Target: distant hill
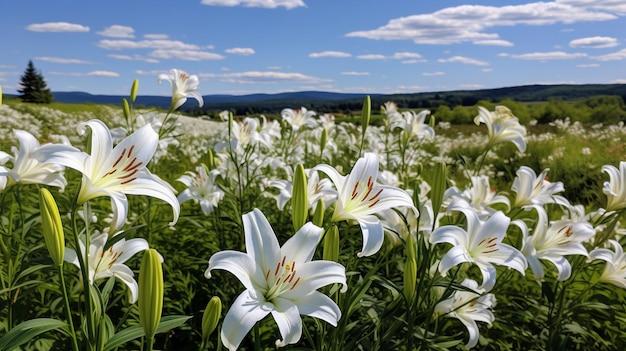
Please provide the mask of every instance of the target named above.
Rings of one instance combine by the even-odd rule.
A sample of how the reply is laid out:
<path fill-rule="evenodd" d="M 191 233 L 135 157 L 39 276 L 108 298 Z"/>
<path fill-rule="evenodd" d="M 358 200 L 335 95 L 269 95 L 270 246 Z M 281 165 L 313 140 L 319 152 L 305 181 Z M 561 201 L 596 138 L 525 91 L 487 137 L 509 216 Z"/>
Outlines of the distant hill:
<path fill-rule="evenodd" d="M 561 85 L 530 85 L 506 87 L 490 89 L 445 91 L 402 94 L 369 94 L 372 100 L 372 106 L 378 107 L 388 101 L 394 101 L 402 108 L 435 108 L 441 105 L 455 106 L 459 105 L 472 106 L 481 100 L 496 102 L 505 99 L 511 99 L 522 102 L 535 102 L 546 101 L 550 99 L 571 100 L 581 99 L 601 95 L 619 96 L 626 101 L 626 84 L 589 84 L 575 85 L 563 84 Z M 368 94 L 326 92 L 318 91 L 303 91 L 272 94 L 228 95 L 203 95 L 205 105 L 200 110 L 196 102 L 192 100 L 180 108 L 188 112 L 198 114 L 229 109 L 238 114 L 265 113 L 278 113 L 284 107 L 297 108 L 303 106 L 321 113 L 359 110 L 364 97 Z M 119 105 L 125 96 L 103 95 L 94 95 L 82 92 L 53 92 L 55 101 L 67 103 L 87 103 Z M 135 105 L 139 106 L 168 108 L 171 101 L 169 96 L 138 96 Z"/>

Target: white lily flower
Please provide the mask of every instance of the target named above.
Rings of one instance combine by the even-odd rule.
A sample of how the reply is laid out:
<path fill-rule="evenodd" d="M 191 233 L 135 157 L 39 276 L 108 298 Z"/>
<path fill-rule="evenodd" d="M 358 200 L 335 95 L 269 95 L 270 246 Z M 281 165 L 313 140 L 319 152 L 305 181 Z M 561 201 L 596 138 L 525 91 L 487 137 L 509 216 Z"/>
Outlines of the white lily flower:
<path fill-rule="evenodd" d="M 606 165 L 602 166 L 602 172 L 607 172 L 610 178 L 609 182 L 604 182 L 603 189 L 604 194 L 607 196 L 607 211 L 612 211 L 626 208 L 626 162 L 621 161 L 619 165 L 619 169 L 611 165 Z"/>
<path fill-rule="evenodd" d="M 401 113 L 402 118 L 396 119 L 392 125 L 392 128 L 399 127 L 407 133 L 409 137 L 415 136 L 419 139 L 433 139 L 435 134 L 433 129 L 429 125 L 425 123 L 426 116 L 430 115 L 430 110 L 422 110 L 417 114 L 413 111 L 405 111 Z"/>
<path fill-rule="evenodd" d="M 514 269 L 524 275 L 527 267 L 527 261 L 523 254 L 515 248 L 502 242 L 510 223 L 510 219 L 501 212 L 496 212 L 485 221 L 481 221 L 476 213 L 469 208 L 463 211 L 467 220 L 467 229 L 452 225 L 445 225 L 434 230 L 430 237 L 430 242 L 434 244 L 441 243 L 448 243 L 454 245 L 441 260 L 439 267 L 440 274 L 444 275 L 453 267 L 465 262 L 472 263 L 479 267 L 483 277 L 483 281 L 481 287 L 488 291 L 492 289 L 496 281 L 496 270 L 493 264 L 503 265 Z"/>
<path fill-rule="evenodd" d="M 335 302 L 316 290 L 326 285 L 338 283 L 343 285 L 342 292 L 347 289 L 345 271 L 343 266 L 335 262 L 319 260 L 311 261 L 322 233 L 322 229 L 308 222 L 281 247 L 272 228 L 261 211 L 255 210 L 242 216 L 245 234 L 246 253 L 228 250 L 219 252 L 211 256 L 205 276 L 210 279 L 212 269 L 222 269 L 231 272 L 239 279 L 246 289 L 234 301 L 226 315 L 222 325 L 221 338 L 225 346 L 231 351 L 236 350 L 245 336 L 256 323 L 271 313 L 278 326 L 282 339 L 275 342 L 278 347 L 298 342 L 301 336 L 302 328 L 301 314 L 322 319 L 335 327 L 341 316 L 341 312 Z"/>
<path fill-rule="evenodd" d="M 186 189 L 178 195 L 178 200 L 180 204 L 190 200 L 198 201 L 203 212 L 206 215 L 210 214 L 213 210 L 217 206 L 224 196 L 224 192 L 215 183 L 215 173 L 208 172 L 206 165 L 197 166 L 195 172 L 187 172 L 176 180 L 184 184 L 189 188 Z"/>
<path fill-rule="evenodd" d="M 471 348 L 477 345 L 479 336 L 479 329 L 476 321 L 484 322 L 490 325 L 494 322 L 495 318 L 490 309 L 496 306 L 496 300 L 494 295 L 490 293 L 486 294 L 484 290 L 479 288 L 476 282 L 466 278 L 461 284 L 472 291 L 456 290 L 454 294 L 449 298 L 438 303 L 435 307 L 435 313 L 444 315 L 448 317 L 457 318 L 468 329 L 469 337 L 466 347 Z"/>
<path fill-rule="evenodd" d="M 547 214 L 542 207 L 536 207 L 538 215 L 538 220 L 532 235 L 528 236 L 527 230 L 523 226 L 524 242 L 522 250 L 535 277 L 540 280 L 544 279 L 545 274 L 543 266 L 540 260 L 546 260 L 552 262 L 557 269 L 558 273 L 557 280 L 562 281 L 569 279 L 571 272 L 571 266 L 565 255 L 580 255 L 587 256 L 588 253 L 583 243 L 592 237 L 595 233 L 593 226 L 587 222 L 576 222 L 569 219 L 565 219 L 554 221 L 548 228 L 549 223 Z"/>
<path fill-rule="evenodd" d="M 309 208 L 311 211 L 315 211 L 318 202 L 321 198 L 326 208 L 330 206 L 337 196 L 337 191 L 334 189 L 330 180 L 325 178 L 320 180 L 318 172 L 309 170 L 305 170 L 305 172 L 308 176 L 307 181 L 307 185 Z M 276 198 L 278 209 L 283 210 L 285 205 L 292 197 L 293 186 L 292 182 L 280 179 L 282 180 L 272 180 L 269 185 L 278 189 L 279 191 L 279 195 L 270 195 Z"/>
<path fill-rule="evenodd" d="M 54 162 L 75 169 L 83 174 L 78 200 L 79 205 L 97 197 L 104 196 L 110 196 L 114 216 L 112 224 L 112 231 L 120 228 L 125 222 L 128 210 L 128 202 L 126 194 L 135 195 L 146 195 L 160 199 L 168 203 L 172 208 L 174 217 L 171 226 L 178 220 L 180 206 L 171 186 L 157 176 L 150 173 L 146 166 L 150 161 L 156 150 L 159 142 L 158 135 L 150 125 L 144 126 L 126 138 L 114 147 L 110 131 L 104 123 L 98 120 L 91 120 L 80 125 L 79 131 L 84 134 L 87 126 L 91 129 L 91 155 L 77 150 L 70 150 L 66 147 L 60 148 L 52 146 L 46 149 L 47 158 L 48 162 Z"/>
<path fill-rule="evenodd" d="M 511 111 L 506 106 L 496 106 L 494 111 L 492 112 L 483 107 L 478 106 L 479 114 L 475 117 L 474 121 L 476 125 L 483 123 L 487 126 L 490 145 L 510 141 L 521 151 L 525 151 L 526 147 L 526 143 L 525 139 L 526 133 L 526 128 L 519 123 L 519 119 L 513 115 Z"/>
<path fill-rule="evenodd" d="M 137 238 L 128 240 L 122 239 L 118 241 L 106 250 L 104 248 L 109 237 L 108 233 L 96 233 L 91 236 L 90 241 L 89 252 L 86 252 L 83 240 L 79 241 L 80 249 L 83 256 L 87 258 L 89 270 L 89 283 L 93 285 L 96 281 L 113 276 L 121 280 L 129 288 L 129 299 L 130 303 L 135 303 L 138 298 L 138 285 L 134 278 L 134 272 L 124 263 L 129 259 L 139 252 L 149 248 L 149 244 L 145 239 Z M 66 248 L 64 260 L 76 266 L 80 269 L 81 265 L 75 250 L 71 248 Z"/>
<path fill-rule="evenodd" d="M 481 218 L 485 218 L 498 211 L 490 206 L 497 204 L 501 204 L 506 206 L 507 211 L 510 207 L 510 201 L 506 196 L 498 194 L 491 189 L 488 176 L 471 176 L 471 186 L 461 192 L 458 188 L 454 187 L 447 189 L 443 197 L 451 200 L 447 210 L 459 210 L 463 208 L 473 208 Z"/>
<path fill-rule="evenodd" d="M 297 131 L 304 126 L 311 128 L 316 127 L 318 122 L 313 117 L 316 113 L 313 111 L 308 111 L 306 108 L 302 107 L 296 110 L 289 108 L 284 108 L 281 112 L 282 119 L 289 123 L 292 127 L 293 131 Z"/>
<path fill-rule="evenodd" d="M 201 94 L 195 90 L 199 85 L 199 81 L 197 75 L 189 75 L 184 71 L 176 69 L 172 69 L 169 74 L 160 74 L 157 80 L 160 84 L 161 80 L 166 80 L 170 82 L 172 89 L 172 110 L 176 110 L 185 103 L 188 98 L 193 98 L 197 100 L 201 108 L 203 105 L 203 99 Z"/>
<path fill-rule="evenodd" d="M 43 184 L 58 187 L 63 190 L 67 183 L 63 175 L 64 167 L 59 164 L 53 163 L 49 161 L 41 161 L 41 147 L 39 142 L 33 135 L 26 131 L 15 129 L 14 133 L 19 143 L 19 148 L 13 147 L 14 157 L 4 152 L 0 151 L 0 190 L 17 183 L 24 184 Z M 12 168 L 1 166 L 12 160 Z M 57 147 L 63 147 L 61 144 Z"/>
<path fill-rule="evenodd" d="M 626 289 L 626 256 L 620 243 L 611 239 L 607 241 L 613 247 L 614 251 L 604 248 L 597 248 L 591 251 L 589 255 L 591 259 L 600 259 L 606 261 L 606 265 L 604 270 L 600 277 L 600 281 L 609 283 L 621 288 Z"/>
<path fill-rule="evenodd" d="M 548 203 L 553 203 L 563 205 L 569 207 L 569 201 L 565 198 L 555 194 L 564 190 L 563 183 L 561 182 L 552 183 L 547 180 L 547 174 L 549 169 L 545 169 L 537 176 L 532 168 L 525 166 L 521 166 L 519 170 L 516 172 L 517 176 L 514 180 L 511 189 L 516 192 L 516 195 L 513 207 L 542 206 Z"/>
<path fill-rule="evenodd" d="M 335 168 L 325 164 L 318 165 L 312 170 L 319 170 L 326 174 L 335 185 L 338 195 L 332 219 L 333 222 L 344 220 L 356 220 L 360 225 L 363 236 L 363 243 L 362 250 L 356 255 L 360 257 L 372 255 L 379 251 L 382 246 L 384 238 L 383 226 L 376 214 L 391 208 L 407 206 L 417 212 L 410 195 L 405 191 L 396 187 L 384 185 L 377 183 L 378 173 L 378 156 L 373 153 L 366 153 L 356 163 L 349 175 L 345 176 L 340 175 Z"/>

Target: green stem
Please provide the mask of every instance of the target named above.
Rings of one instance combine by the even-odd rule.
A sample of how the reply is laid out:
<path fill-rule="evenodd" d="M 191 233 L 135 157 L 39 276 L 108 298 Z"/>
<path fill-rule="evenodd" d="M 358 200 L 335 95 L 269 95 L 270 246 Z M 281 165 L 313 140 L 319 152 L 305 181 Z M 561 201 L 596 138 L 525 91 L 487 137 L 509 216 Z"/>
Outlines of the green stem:
<path fill-rule="evenodd" d="M 72 351 L 79 351 L 77 340 L 76 332 L 74 327 L 73 320 L 66 287 L 63 271 L 63 266 L 62 264 L 58 266 L 58 271 L 60 282 L 59 282 L 63 295 L 67 317 L 68 322 L 70 331 L 70 334 L 72 338 Z"/>
<path fill-rule="evenodd" d="M 258 322 L 254 325 L 253 329 L 254 335 L 254 339 L 255 351 L 259 351 L 261 350 L 260 331 L 259 324 Z"/>

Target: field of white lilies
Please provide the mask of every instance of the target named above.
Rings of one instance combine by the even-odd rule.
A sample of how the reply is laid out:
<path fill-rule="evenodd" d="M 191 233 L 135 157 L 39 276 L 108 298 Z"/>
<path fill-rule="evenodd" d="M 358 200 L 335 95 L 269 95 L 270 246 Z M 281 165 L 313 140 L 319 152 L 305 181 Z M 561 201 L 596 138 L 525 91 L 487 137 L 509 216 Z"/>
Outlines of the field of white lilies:
<path fill-rule="evenodd" d="M 78 110 L 0 99 L 0 350 L 291 350 L 623 350 L 626 346 L 626 262 L 623 217 L 626 201 L 626 126 L 618 125 L 586 125 L 562 119 L 550 125 L 524 124 L 505 106 L 476 106 L 475 126 L 457 126 L 441 122 L 429 112 L 400 108 L 393 102 L 374 107 L 366 97 L 360 117 L 338 122 L 333 115 L 287 106 L 278 118 L 234 116 L 225 110 L 218 119 L 184 117 L 176 111 L 189 99 L 203 104 L 196 77 L 175 69 L 159 78 L 172 84 L 172 105 L 166 113 L 134 107 L 138 81 L 120 107 L 90 105 Z"/>

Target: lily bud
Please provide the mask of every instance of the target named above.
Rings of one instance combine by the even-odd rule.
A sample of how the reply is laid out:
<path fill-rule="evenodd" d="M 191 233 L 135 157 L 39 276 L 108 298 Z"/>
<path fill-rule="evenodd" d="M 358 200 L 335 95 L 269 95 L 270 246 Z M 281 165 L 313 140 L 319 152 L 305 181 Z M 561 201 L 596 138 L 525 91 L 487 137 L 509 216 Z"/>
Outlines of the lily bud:
<path fill-rule="evenodd" d="M 320 143 L 320 157 L 326 145 L 327 141 L 327 130 L 324 128 L 322 131 L 322 133 Z"/>
<path fill-rule="evenodd" d="M 318 226 L 319 227 L 323 227 L 324 220 L 325 206 L 324 201 L 320 198 L 317 203 L 314 214 L 313 215 L 312 223 Z"/>
<path fill-rule="evenodd" d="M 307 177 L 303 164 L 298 164 L 296 167 L 294 177 L 291 203 L 292 211 L 292 221 L 295 231 L 297 231 L 306 223 L 308 215 L 308 202 Z"/>
<path fill-rule="evenodd" d="M 214 155 L 212 149 L 208 149 L 207 155 L 208 163 L 207 161 L 207 166 L 209 171 L 215 169 L 216 167 Z"/>
<path fill-rule="evenodd" d="M 362 123 L 363 133 L 369 124 L 371 117 L 371 100 L 370 95 L 366 96 L 363 103 L 361 121 Z"/>
<path fill-rule="evenodd" d="M 63 227 L 57 205 L 51 193 L 45 188 L 41 188 L 39 192 L 39 196 L 40 210 L 43 229 L 43 234 L 46 246 L 53 261 L 56 266 L 62 266 L 64 261 L 65 244 Z"/>
<path fill-rule="evenodd" d="M 333 224 L 327 231 L 324 237 L 323 244 L 323 259 L 329 261 L 337 262 L 339 258 L 339 234 L 337 226 Z"/>
<path fill-rule="evenodd" d="M 0 85 L 0 107 L 2 104 L 2 88 Z"/>
<path fill-rule="evenodd" d="M 138 85 L 139 83 L 138 79 L 135 79 L 131 87 L 130 97 L 131 103 L 132 105 L 135 101 L 137 96 L 138 89 Z"/>
<path fill-rule="evenodd" d="M 163 303 L 164 287 L 162 267 L 162 259 L 158 252 L 154 249 L 149 249 L 144 252 L 140 269 L 138 286 L 139 290 L 138 303 L 140 321 L 145 333 L 148 338 L 153 338 L 161 318 Z"/>
<path fill-rule="evenodd" d="M 436 218 L 440 210 L 443 199 L 444 193 L 446 189 L 447 177 L 447 168 L 445 163 L 441 162 L 435 166 L 434 178 L 432 184 L 431 193 L 432 209 L 433 207 L 434 217 L 432 218 Z"/>
<path fill-rule="evenodd" d="M 417 265 L 416 260 L 415 241 L 412 235 L 408 235 L 405 252 L 407 257 L 404 268 L 404 290 L 403 290 L 405 297 L 408 301 L 411 301 L 415 293 L 416 285 Z"/>
<path fill-rule="evenodd" d="M 128 102 L 126 98 L 123 98 L 122 101 L 122 107 L 125 120 L 128 121 L 130 120 L 130 107 Z"/>
<path fill-rule="evenodd" d="M 202 322 L 202 338 L 204 339 L 208 338 L 215 329 L 216 328 L 221 315 L 222 308 L 222 304 L 220 298 L 215 296 L 210 299 L 207 305 L 204 312 Z"/>

